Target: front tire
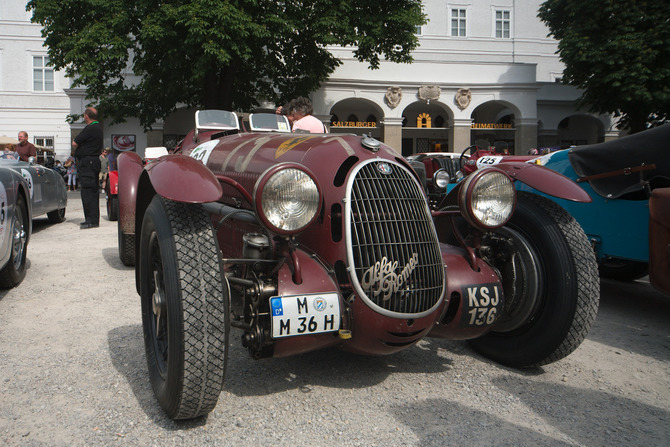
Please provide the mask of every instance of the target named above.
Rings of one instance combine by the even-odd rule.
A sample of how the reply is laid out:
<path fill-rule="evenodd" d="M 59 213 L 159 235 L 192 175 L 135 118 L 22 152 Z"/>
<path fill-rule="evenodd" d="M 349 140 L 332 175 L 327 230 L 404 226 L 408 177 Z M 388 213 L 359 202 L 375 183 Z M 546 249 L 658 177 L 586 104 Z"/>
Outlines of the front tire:
<path fill-rule="evenodd" d="M 53 224 L 65 222 L 65 214 L 66 210 L 65 208 L 61 208 L 47 213 L 47 215 L 49 222 Z"/>
<path fill-rule="evenodd" d="M 219 251 L 208 214 L 198 205 L 179 203 L 155 196 L 145 214 L 140 235 L 139 274 L 145 347 L 150 378 L 156 399 L 171 419 L 188 419 L 207 414 L 215 407 L 222 388 L 226 368 L 229 337 L 229 296 L 222 277 Z"/>
<path fill-rule="evenodd" d="M 135 266 L 135 234 L 129 234 L 123 233 L 120 221 L 118 221 L 117 225 L 118 239 L 118 243 L 119 257 L 122 263 L 126 266 Z"/>
<path fill-rule="evenodd" d="M 469 342 L 476 351 L 504 365 L 515 367 L 534 367 L 557 361 L 574 351 L 585 338 L 597 314 L 600 290 L 598 271 L 595 256 L 581 227 L 571 215 L 551 200 L 534 194 L 519 192 L 516 210 L 508 225 L 484 236 L 482 257 L 500 273 L 505 297 L 505 312 L 490 333 Z"/>
<path fill-rule="evenodd" d="M 108 194 L 106 202 L 107 213 L 109 221 L 118 221 L 119 211 L 118 195 L 114 194 Z"/>
<path fill-rule="evenodd" d="M 25 277 L 26 273 L 27 246 L 28 244 L 29 218 L 28 209 L 23 195 L 18 195 L 15 207 L 13 219 L 11 227 L 11 256 L 4 268 L 0 272 L 0 288 L 9 288 L 17 286 Z"/>

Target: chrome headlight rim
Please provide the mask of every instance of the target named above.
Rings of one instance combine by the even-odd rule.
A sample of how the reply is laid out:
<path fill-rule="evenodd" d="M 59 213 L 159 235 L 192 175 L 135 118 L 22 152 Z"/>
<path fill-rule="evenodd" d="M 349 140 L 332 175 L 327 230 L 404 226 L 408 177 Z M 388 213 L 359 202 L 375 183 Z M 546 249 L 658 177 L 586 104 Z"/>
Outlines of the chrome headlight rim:
<path fill-rule="evenodd" d="M 322 200 L 322 192 L 314 174 L 302 165 L 294 163 L 283 163 L 272 167 L 265 171 L 259 178 L 254 188 L 254 206 L 262 224 L 272 232 L 284 236 L 294 235 L 303 231 L 311 225 L 316 219 L 321 211 Z M 295 171 L 310 181 L 313 185 L 317 197 L 312 201 L 315 205 L 311 214 L 308 218 L 303 219 L 303 223 L 298 226 L 287 228 L 280 226 L 276 220 L 272 218 L 266 203 L 267 198 L 265 195 L 268 187 L 273 187 L 273 180 L 277 179 L 276 175 L 283 175 L 291 171 Z"/>
<path fill-rule="evenodd" d="M 440 191 L 446 191 L 447 187 L 451 180 L 451 177 L 448 172 L 443 168 L 439 168 L 441 169 L 436 170 L 432 178 L 432 183 L 434 187 Z"/>
<path fill-rule="evenodd" d="M 469 224 L 484 231 L 489 231 L 504 226 L 511 218 L 516 207 L 517 196 L 513 181 L 509 175 L 501 170 L 493 167 L 489 168 L 480 169 L 471 174 L 462 182 L 458 198 L 459 207 L 462 215 Z M 474 198 L 483 184 L 482 182 L 494 180 L 493 176 L 503 182 L 502 186 L 511 197 L 508 203 L 509 209 L 506 216 L 504 216 L 496 222 L 491 224 L 481 220 L 477 215 L 473 207 Z"/>

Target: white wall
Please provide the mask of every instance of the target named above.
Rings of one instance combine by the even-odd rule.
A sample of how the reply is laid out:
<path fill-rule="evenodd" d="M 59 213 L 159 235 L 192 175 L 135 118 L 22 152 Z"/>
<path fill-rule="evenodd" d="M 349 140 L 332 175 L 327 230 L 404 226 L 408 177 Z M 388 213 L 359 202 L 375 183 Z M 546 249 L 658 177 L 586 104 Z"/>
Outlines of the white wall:
<path fill-rule="evenodd" d="M 25 10 L 26 0 L 1 0 L 0 5 L 0 134 L 16 138 L 19 131 L 27 131 L 31 142 L 35 136 L 54 136 L 54 146 L 59 158 L 66 157 L 70 150 L 70 128 L 66 120 L 70 110 L 70 102 L 63 89 L 68 87 L 69 83 L 62 72 L 56 72 L 54 76 L 54 92 L 33 92 L 33 56 L 46 56 L 47 52 L 40 33 L 40 26 L 30 23 L 31 14 Z"/>

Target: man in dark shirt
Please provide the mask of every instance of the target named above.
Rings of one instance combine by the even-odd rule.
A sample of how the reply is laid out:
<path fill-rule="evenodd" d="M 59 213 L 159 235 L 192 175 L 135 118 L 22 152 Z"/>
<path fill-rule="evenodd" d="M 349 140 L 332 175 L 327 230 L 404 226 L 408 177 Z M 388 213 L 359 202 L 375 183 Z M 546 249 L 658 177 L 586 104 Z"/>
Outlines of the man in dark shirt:
<path fill-rule="evenodd" d="M 81 195 L 85 220 L 80 226 L 81 229 L 95 228 L 99 226 L 99 188 L 98 177 L 101 169 L 100 156 L 103 145 L 103 127 L 98 121 L 98 113 L 95 108 L 89 107 L 84 111 L 84 119 L 86 126 L 75 138 L 72 143 L 75 158 L 77 162 L 77 168 L 81 190 Z"/>
<path fill-rule="evenodd" d="M 16 151 L 19 155 L 21 161 L 29 162 L 29 157 L 36 157 L 36 148 L 33 144 L 28 141 L 28 134 L 24 131 L 20 131 L 18 134 L 19 143 L 16 147 Z"/>

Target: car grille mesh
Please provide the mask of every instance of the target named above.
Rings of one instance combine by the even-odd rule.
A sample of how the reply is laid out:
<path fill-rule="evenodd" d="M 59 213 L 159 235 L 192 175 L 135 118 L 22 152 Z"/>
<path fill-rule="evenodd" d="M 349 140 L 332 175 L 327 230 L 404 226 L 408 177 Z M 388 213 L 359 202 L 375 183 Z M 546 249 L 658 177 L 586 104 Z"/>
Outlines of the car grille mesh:
<path fill-rule="evenodd" d="M 387 313 L 416 314 L 428 311 L 441 299 L 444 285 L 444 271 L 439 246 L 425 198 L 408 171 L 398 165 L 382 161 L 374 161 L 365 165 L 356 173 L 349 192 L 350 210 L 350 247 L 355 275 L 352 279 L 364 293 L 363 298 L 382 309 Z"/>

